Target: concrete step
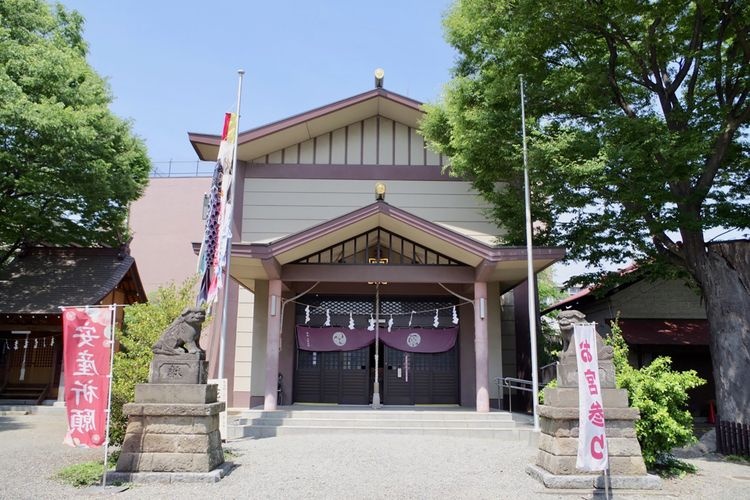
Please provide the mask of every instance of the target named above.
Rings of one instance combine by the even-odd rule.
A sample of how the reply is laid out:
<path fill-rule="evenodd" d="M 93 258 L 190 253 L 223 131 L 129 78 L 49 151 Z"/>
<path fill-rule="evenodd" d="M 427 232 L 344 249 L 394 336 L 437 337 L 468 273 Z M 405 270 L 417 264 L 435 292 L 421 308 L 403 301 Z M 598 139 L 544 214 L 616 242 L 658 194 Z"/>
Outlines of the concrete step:
<path fill-rule="evenodd" d="M 373 427 L 390 428 L 394 427 L 423 428 L 431 427 L 440 428 L 496 428 L 501 429 L 516 428 L 515 423 L 510 420 L 489 420 L 461 419 L 414 419 L 410 418 L 394 419 L 368 418 L 341 418 L 333 419 L 308 416 L 298 416 L 293 418 L 241 418 L 235 421 L 235 425 L 246 426 L 274 426 L 311 427 Z"/>
<path fill-rule="evenodd" d="M 469 411 L 450 411 L 428 410 L 424 411 L 392 410 L 374 410 L 370 409 L 354 410 L 298 410 L 281 409 L 272 411 L 262 410 L 246 410 L 241 413 L 239 418 L 249 419 L 262 418 L 280 419 L 293 418 L 310 418 L 336 420 L 366 419 L 371 420 L 400 420 L 404 419 L 415 420 L 464 420 L 502 422 L 513 422 L 512 414 L 505 412 L 476 413 Z"/>
<path fill-rule="evenodd" d="M 332 434 L 346 433 L 361 434 L 397 434 L 466 437 L 489 439 L 497 439 L 528 442 L 531 438 L 532 429 L 510 428 L 503 429 L 491 428 L 470 428 L 418 427 L 358 427 L 306 426 L 253 426 L 229 426 L 228 431 L 228 439 L 255 438 L 264 438 L 287 435 Z"/>
<path fill-rule="evenodd" d="M 226 439 L 259 438 L 298 434 L 343 433 L 371 434 L 375 433 L 454 436 L 509 440 L 531 443 L 534 438 L 531 425 L 522 421 L 515 421 L 513 415 L 507 412 L 497 411 L 486 413 L 478 413 L 461 409 L 427 408 L 407 409 L 388 407 L 376 410 L 367 407 L 357 408 L 338 407 L 304 408 L 294 407 L 270 411 L 260 409 L 244 411 L 230 418 Z"/>

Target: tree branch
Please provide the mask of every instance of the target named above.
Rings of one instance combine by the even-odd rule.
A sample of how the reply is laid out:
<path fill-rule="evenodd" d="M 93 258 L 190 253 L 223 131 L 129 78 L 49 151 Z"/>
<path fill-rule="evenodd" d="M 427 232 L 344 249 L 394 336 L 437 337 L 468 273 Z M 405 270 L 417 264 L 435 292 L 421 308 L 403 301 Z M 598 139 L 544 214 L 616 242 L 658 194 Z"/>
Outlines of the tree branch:
<path fill-rule="evenodd" d="M 22 237 L 18 237 L 14 243 L 6 250 L 0 254 L 0 269 L 4 266 L 9 259 L 21 246 L 23 242 Z"/>
<path fill-rule="evenodd" d="M 614 92 L 616 102 L 627 116 L 630 118 L 635 118 L 636 114 L 631 105 L 626 100 L 617 82 L 616 73 L 618 55 L 616 46 L 612 36 L 610 33 L 605 33 L 604 36 L 609 51 L 608 70 L 608 81 L 613 92 Z"/>
<path fill-rule="evenodd" d="M 702 45 L 703 41 L 702 37 L 703 21 L 703 16 L 701 7 L 697 4 L 694 24 L 690 44 L 688 50 L 688 55 L 674 79 L 667 89 L 670 94 L 674 94 L 683 82 L 694 62 L 695 58 L 694 54 L 697 52 Z"/>

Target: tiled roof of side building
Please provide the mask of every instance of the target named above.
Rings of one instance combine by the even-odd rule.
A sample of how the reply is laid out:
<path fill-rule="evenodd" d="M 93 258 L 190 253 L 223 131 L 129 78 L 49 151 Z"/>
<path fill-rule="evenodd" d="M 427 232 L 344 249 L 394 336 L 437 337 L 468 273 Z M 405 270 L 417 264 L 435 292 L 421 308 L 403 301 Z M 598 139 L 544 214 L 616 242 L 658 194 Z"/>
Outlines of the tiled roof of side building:
<path fill-rule="evenodd" d="M 38 247 L 33 247 L 0 271 L 0 314 L 60 313 L 59 306 L 70 305 L 96 305 L 109 294 L 131 271 L 136 293 L 145 299 L 142 285 L 138 276 L 133 257 L 116 248 Z"/>

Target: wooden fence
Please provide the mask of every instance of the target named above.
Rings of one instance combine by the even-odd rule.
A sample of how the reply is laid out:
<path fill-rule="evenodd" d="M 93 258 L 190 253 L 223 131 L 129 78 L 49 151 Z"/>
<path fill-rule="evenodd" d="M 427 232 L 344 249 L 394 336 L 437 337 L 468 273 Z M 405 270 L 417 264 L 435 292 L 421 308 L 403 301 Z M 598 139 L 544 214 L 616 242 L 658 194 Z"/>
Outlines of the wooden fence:
<path fill-rule="evenodd" d="M 716 443 L 718 452 L 727 455 L 737 455 L 750 457 L 750 425 L 724 421 L 716 419 Z"/>

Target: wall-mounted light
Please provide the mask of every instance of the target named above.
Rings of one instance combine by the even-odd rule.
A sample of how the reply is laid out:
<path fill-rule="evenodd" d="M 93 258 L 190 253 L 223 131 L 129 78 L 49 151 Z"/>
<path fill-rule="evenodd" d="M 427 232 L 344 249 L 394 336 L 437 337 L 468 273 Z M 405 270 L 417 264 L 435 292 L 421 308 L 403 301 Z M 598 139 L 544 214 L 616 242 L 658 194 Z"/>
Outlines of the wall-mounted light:
<path fill-rule="evenodd" d="M 480 319 L 485 319 L 486 315 L 486 299 L 484 298 L 480 298 L 479 305 L 479 309 Z"/>
<path fill-rule="evenodd" d="M 271 316 L 276 316 L 277 308 L 277 296 L 273 295 L 271 297 Z"/>
<path fill-rule="evenodd" d="M 384 71 L 382 68 L 378 68 L 374 71 L 375 83 L 375 87 L 378 88 L 382 88 L 383 86 L 384 75 Z"/>
<path fill-rule="evenodd" d="M 384 201 L 386 192 L 386 186 L 383 182 L 378 182 L 375 187 L 376 202 L 377 201 Z"/>

